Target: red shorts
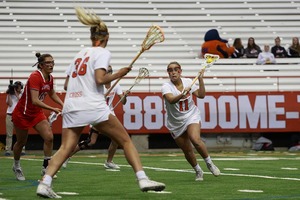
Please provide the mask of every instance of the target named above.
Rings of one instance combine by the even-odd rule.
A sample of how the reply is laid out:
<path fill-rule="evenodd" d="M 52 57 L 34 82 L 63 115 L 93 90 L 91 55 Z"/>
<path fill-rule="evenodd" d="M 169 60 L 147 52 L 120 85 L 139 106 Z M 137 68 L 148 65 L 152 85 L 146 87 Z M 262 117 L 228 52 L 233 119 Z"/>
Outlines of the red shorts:
<path fill-rule="evenodd" d="M 18 109 L 15 109 L 12 114 L 12 121 L 14 125 L 20 129 L 24 130 L 28 130 L 28 129 L 33 127 L 39 123 L 40 122 L 47 119 L 47 118 L 43 112 L 36 113 L 36 115 L 34 116 L 29 116 L 25 115 L 17 110 Z"/>

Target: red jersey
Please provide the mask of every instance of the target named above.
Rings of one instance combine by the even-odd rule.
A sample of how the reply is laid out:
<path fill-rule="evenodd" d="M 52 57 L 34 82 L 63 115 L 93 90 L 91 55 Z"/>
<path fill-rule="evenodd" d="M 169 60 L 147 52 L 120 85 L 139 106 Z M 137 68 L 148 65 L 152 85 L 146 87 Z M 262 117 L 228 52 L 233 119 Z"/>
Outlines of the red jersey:
<path fill-rule="evenodd" d="M 43 112 L 41 107 L 36 106 L 32 104 L 32 102 L 30 90 L 35 90 L 39 91 L 39 100 L 43 101 L 47 94 L 47 93 L 53 89 L 53 78 L 51 74 L 49 76 L 49 81 L 46 81 L 41 71 L 37 70 L 30 74 L 22 95 L 15 108 L 15 110 L 17 110 L 25 116 L 31 118 L 36 116 L 41 112 Z"/>

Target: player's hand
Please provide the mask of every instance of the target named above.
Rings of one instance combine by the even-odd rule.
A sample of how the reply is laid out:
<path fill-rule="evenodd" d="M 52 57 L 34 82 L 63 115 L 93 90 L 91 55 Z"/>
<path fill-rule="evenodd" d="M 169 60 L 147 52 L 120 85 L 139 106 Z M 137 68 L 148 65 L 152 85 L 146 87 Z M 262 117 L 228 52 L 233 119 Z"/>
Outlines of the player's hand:
<path fill-rule="evenodd" d="M 59 108 L 53 108 L 53 111 L 57 114 L 59 114 L 63 111 Z"/>
<path fill-rule="evenodd" d="M 202 79 L 204 75 L 205 71 L 205 69 L 201 69 L 200 72 L 200 76 L 199 74 L 198 80 Z"/>
<path fill-rule="evenodd" d="M 188 94 L 191 89 L 191 87 L 187 87 L 187 89 L 186 87 L 182 93 L 183 97 L 183 98 Z"/>
<path fill-rule="evenodd" d="M 126 90 L 128 91 L 125 91 L 124 96 L 126 97 L 130 94 L 130 90 Z"/>

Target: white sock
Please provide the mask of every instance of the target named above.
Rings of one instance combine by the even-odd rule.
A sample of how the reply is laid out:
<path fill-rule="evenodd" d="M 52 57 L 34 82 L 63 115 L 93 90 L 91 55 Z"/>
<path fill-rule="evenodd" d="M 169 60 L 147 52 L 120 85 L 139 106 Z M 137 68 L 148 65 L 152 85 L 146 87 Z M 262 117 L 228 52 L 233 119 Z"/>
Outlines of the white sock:
<path fill-rule="evenodd" d="M 201 168 L 198 163 L 195 167 L 193 167 L 195 171 L 196 172 L 202 171 L 201 170 Z"/>
<path fill-rule="evenodd" d="M 136 176 L 138 180 L 144 179 L 148 179 L 148 178 L 143 170 L 136 172 Z"/>
<path fill-rule="evenodd" d="M 48 175 L 44 175 L 43 180 L 42 178 L 42 183 L 43 183 L 49 186 L 50 187 L 51 187 L 52 179 L 52 177 Z"/>
<path fill-rule="evenodd" d="M 212 161 L 209 155 L 208 157 L 203 160 L 207 163 L 212 163 Z"/>
<path fill-rule="evenodd" d="M 20 160 L 14 160 L 14 167 L 16 168 L 20 168 Z"/>

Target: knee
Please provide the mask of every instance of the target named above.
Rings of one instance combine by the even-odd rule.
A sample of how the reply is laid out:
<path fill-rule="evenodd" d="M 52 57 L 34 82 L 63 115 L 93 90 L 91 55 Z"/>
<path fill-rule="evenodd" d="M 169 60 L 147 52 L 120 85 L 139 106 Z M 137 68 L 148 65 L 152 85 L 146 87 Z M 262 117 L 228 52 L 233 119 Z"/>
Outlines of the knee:
<path fill-rule="evenodd" d="M 17 141 L 16 145 L 20 146 L 21 147 L 25 146 L 27 141 L 25 140 L 21 140 L 23 141 Z"/>
<path fill-rule="evenodd" d="M 47 134 L 46 138 L 45 136 L 44 138 L 44 142 L 47 143 L 51 143 L 52 145 L 53 141 L 53 137 L 52 132 L 51 134 Z"/>

